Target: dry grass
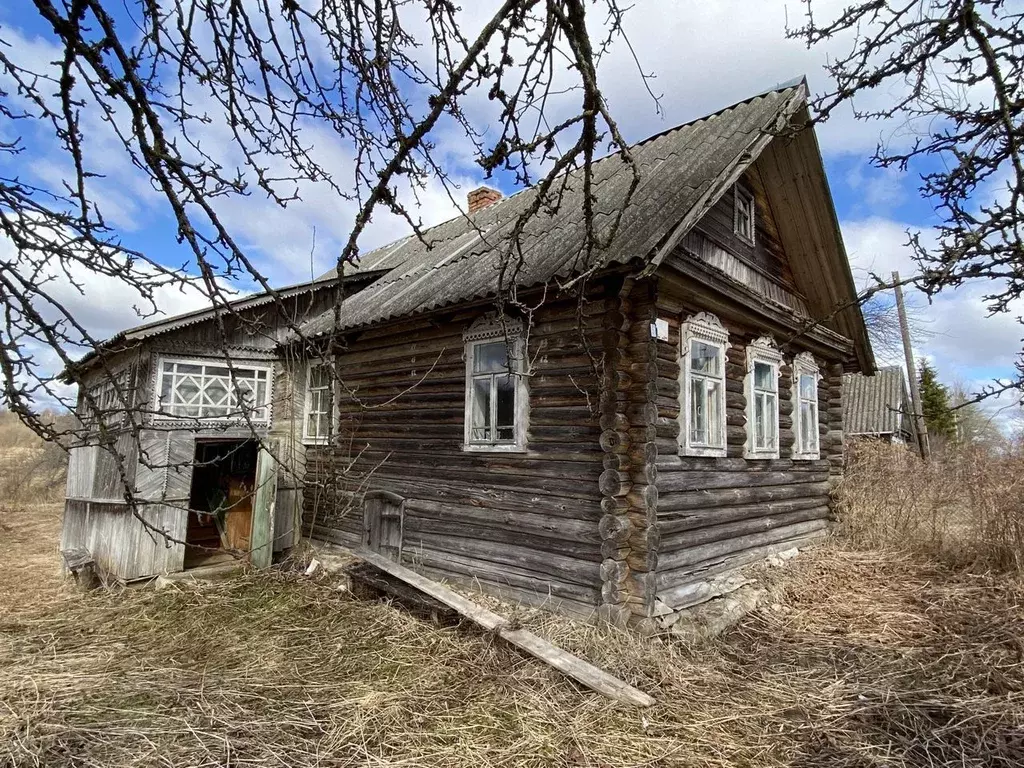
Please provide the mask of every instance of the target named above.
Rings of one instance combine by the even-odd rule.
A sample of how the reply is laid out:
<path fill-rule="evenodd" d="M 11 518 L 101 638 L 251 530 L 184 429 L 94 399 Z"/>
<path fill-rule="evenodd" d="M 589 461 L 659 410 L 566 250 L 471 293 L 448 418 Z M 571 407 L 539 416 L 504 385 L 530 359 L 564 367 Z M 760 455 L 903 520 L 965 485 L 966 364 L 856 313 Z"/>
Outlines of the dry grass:
<path fill-rule="evenodd" d="M 78 593 L 59 587 L 54 576 L 54 512 L 8 510 L 0 519 L 5 547 L 0 574 L 0 766 L 252 765 L 555 766 L 900 766 L 921 765 L 1018 766 L 1024 751 L 1024 588 L 1018 581 L 969 575 L 909 557 L 824 549 L 774 573 L 772 604 L 750 616 L 726 639 L 693 648 L 650 641 L 524 612 L 522 621 L 658 697 L 659 704 L 645 712 L 616 706 L 470 627 L 435 627 L 387 604 L 356 601 L 331 581 L 275 571 L 199 588 Z"/>
<path fill-rule="evenodd" d="M 0 412 L 0 503 L 10 504 L 15 503 L 57 502 L 63 499 L 66 479 L 67 454 L 58 444 L 45 442 L 10 412 Z"/>
<path fill-rule="evenodd" d="M 868 549 L 892 549 L 937 555 L 950 562 L 985 569 L 1024 572 L 1024 445 L 996 454 L 968 446 L 946 450 L 927 463 L 903 447 L 868 441 L 855 445 L 849 456 L 847 470 L 838 494 L 841 534 L 851 546 Z"/>

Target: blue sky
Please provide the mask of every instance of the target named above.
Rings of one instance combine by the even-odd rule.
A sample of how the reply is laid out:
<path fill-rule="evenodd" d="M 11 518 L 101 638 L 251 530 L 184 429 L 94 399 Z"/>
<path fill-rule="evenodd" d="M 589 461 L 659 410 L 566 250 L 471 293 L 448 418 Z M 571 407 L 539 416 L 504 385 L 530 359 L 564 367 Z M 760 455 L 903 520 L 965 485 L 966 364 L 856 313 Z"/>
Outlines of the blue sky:
<path fill-rule="evenodd" d="M 612 110 L 628 140 L 636 141 L 805 73 L 813 91 L 827 87 L 822 65 L 827 55 L 842 50 L 844 40 L 808 52 L 800 42 L 785 40 L 786 16 L 795 21 L 802 8 L 798 2 L 721 0 L 702 2 L 639 0 L 626 17 L 625 28 L 645 70 L 656 75 L 651 88 L 662 96 L 662 115 L 656 112 L 628 52 L 621 45 L 603 61 L 598 75 Z M 907 229 L 927 229 L 935 222 L 931 205 L 917 194 L 917 176 L 872 168 L 867 160 L 880 137 L 906 141 L 906 131 L 898 126 L 860 123 L 844 112 L 819 130 L 819 138 L 851 262 L 859 280 L 871 269 L 885 275 L 894 268 L 908 274 L 912 267 L 905 244 Z M 262 270 L 276 285 L 298 282 L 331 267 L 352 222 L 354 207 L 314 188 L 303 194 L 305 199 L 283 211 L 258 195 L 225 203 L 221 213 Z M 932 359 L 945 381 L 959 380 L 970 386 L 990 378 L 1010 375 L 1022 332 L 1013 314 L 988 319 L 980 298 L 983 285 L 940 296 L 932 305 L 913 298 L 932 335 L 918 351 Z M 166 264 L 180 264 L 188 255 L 175 242 L 173 226 L 158 197 L 112 154 L 105 179 L 96 184 L 107 215 L 118 227 L 125 243 Z M 448 170 L 461 189 L 449 190 L 430 183 L 420 196 L 418 211 L 425 225 L 452 217 L 469 189 L 484 181 L 460 137 L 448 128 L 434 137 Z M 82 316 L 100 336 L 140 322 L 120 287 L 101 281 L 89 284 L 86 296 L 67 296 L 80 305 Z M 49 60 L 54 50 L 28 0 L 15 0 L 0 9 L 3 36 L 40 60 Z M 52 184 L 66 173 L 66 166 L 51 146 L 29 138 L 29 151 L 18 159 L 18 173 Z M 360 243 L 364 251 L 408 233 L 405 223 L 381 213 Z M 327 133 L 311 133 L 310 138 L 328 162 L 343 170 L 347 157 Z M 161 296 L 161 307 L 170 314 L 192 307 L 196 298 L 169 293 Z M 491 3 L 469 4 L 463 15 L 468 26 L 481 23 Z M 829 14 L 843 3 L 827 0 L 817 3 L 818 13 Z M 474 117 L 484 130 L 491 116 L 482 104 Z M 879 91 L 868 98 L 882 104 L 892 95 Z M 488 183 L 512 192 L 508 182 L 499 178 Z"/>

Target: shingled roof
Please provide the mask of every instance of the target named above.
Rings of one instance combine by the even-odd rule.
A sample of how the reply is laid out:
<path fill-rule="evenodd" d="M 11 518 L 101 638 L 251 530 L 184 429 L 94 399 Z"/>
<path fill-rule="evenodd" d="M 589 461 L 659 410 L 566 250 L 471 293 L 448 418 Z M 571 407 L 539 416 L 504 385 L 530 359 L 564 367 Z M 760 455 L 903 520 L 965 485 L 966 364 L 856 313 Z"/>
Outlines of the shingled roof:
<path fill-rule="evenodd" d="M 631 152 L 641 179 L 623 214 L 621 223 L 608 247 L 593 251 L 588 262 L 583 250 L 585 223 L 582 207 L 582 177 L 579 171 L 569 175 L 566 192 L 556 213 L 541 210 L 530 218 L 521 237 L 521 260 L 517 258 L 516 286 L 527 287 L 637 259 L 654 259 L 659 246 L 678 230 L 681 220 L 689 216 L 691 226 L 715 201 L 737 175 L 756 159 L 758 148 L 771 139 L 770 131 L 806 104 L 806 87 L 801 80 L 749 99 L 711 115 L 677 127 L 632 146 Z M 345 300 L 340 329 L 359 327 L 497 294 L 504 259 L 511 242 L 511 234 L 520 214 L 534 202 L 537 190 L 531 187 L 468 216 L 463 215 L 425 231 L 423 239 L 411 236 L 363 255 L 356 270 L 391 270 L 367 288 Z M 619 152 L 593 164 L 599 236 L 607 235 L 628 194 L 633 175 Z M 326 313 L 301 328 L 309 338 L 333 330 L 333 313 Z"/>
<path fill-rule="evenodd" d="M 907 408 L 908 398 L 903 369 L 897 366 L 878 368 L 873 377 L 855 373 L 843 375 L 842 399 L 844 430 L 847 435 L 886 435 L 901 432 L 901 414 Z"/>

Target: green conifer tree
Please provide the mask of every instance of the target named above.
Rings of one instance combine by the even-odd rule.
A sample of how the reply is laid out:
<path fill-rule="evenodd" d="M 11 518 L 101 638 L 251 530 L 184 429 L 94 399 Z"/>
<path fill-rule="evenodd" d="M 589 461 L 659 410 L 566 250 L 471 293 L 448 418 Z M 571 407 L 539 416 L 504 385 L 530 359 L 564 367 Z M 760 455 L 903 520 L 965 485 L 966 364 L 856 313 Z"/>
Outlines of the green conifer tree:
<path fill-rule="evenodd" d="M 935 369 L 922 359 L 919 364 L 919 376 L 922 410 L 927 429 L 930 437 L 951 440 L 956 440 L 956 422 L 949 404 L 949 396 L 947 388 L 939 382 Z"/>

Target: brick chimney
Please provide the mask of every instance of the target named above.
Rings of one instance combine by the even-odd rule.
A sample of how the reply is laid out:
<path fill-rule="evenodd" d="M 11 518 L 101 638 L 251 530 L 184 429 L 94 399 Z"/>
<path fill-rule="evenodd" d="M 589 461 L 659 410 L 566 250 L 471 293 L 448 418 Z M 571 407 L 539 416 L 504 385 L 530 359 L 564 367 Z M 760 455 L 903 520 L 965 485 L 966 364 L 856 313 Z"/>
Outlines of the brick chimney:
<path fill-rule="evenodd" d="M 502 193 L 486 186 L 482 186 L 471 191 L 467 194 L 468 208 L 470 214 L 483 209 L 496 202 L 502 199 Z"/>

